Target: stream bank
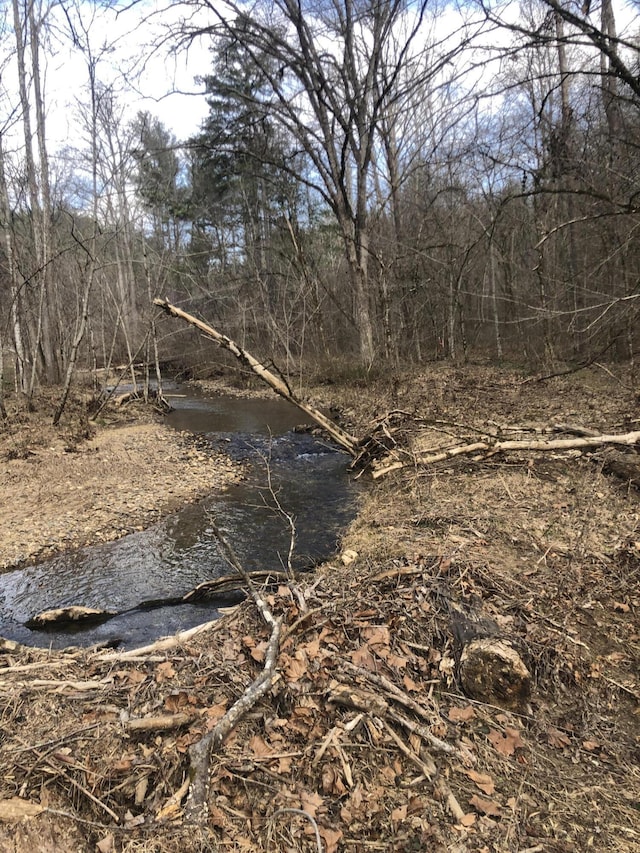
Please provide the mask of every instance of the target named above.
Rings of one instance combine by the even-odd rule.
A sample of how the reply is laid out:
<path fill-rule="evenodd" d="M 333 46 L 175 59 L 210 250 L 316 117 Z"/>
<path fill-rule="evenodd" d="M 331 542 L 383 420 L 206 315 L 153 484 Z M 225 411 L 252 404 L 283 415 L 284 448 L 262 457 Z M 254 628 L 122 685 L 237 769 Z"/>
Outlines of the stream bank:
<path fill-rule="evenodd" d="M 230 573 L 214 531 L 219 527 L 232 544 L 246 570 L 278 574 L 308 570 L 334 553 L 340 534 L 355 514 L 354 492 L 347 473 L 349 456 L 300 427 L 301 412 L 282 399 L 206 394 L 191 386 L 167 387 L 166 395 L 174 407 L 164 420 L 171 432 L 142 425 L 124 427 L 111 434 L 126 460 L 99 450 L 93 442 L 73 454 L 72 464 L 83 454 L 87 477 L 74 481 L 67 464 L 61 488 L 47 482 L 46 493 L 54 500 L 40 534 L 64 531 L 64 543 L 75 544 L 74 530 L 93 534 L 93 541 L 84 547 L 71 547 L 50 559 L 4 573 L 0 598 L 0 636 L 25 644 L 63 648 L 69 645 L 104 645 L 133 647 L 219 617 L 219 608 L 243 597 L 236 594 L 202 594 L 200 585 Z M 185 504 L 159 521 L 145 525 L 149 492 L 130 482 L 143 469 L 154 473 L 153 462 L 144 456 L 150 449 L 144 439 L 153 440 L 162 451 L 162 458 L 183 463 L 168 491 L 175 500 L 175 485 L 194 479 L 197 501 Z M 92 620 L 41 624 L 39 613 L 89 607 Z M 161 476 L 153 479 L 156 515 L 162 512 Z M 112 524 L 124 501 L 127 527 Z M 122 475 L 114 484 L 107 476 L 113 468 Z M 24 534 L 24 526 L 16 526 L 17 537 Z M 198 587 L 197 602 L 189 596 Z M 56 501 L 62 490 L 67 500 Z M 106 531 L 98 525 L 106 518 Z M 65 462 L 69 453 L 57 457 Z M 234 472 L 236 481 L 225 475 Z M 11 469 L 17 460 L 6 463 Z"/>
<path fill-rule="evenodd" d="M 57 430 L 50 424 L 53 393 L 43 392 L 36 401 L 35 411 L 13 413 L 6 428 L 0 432 L 0 572 L 27 565 L 82 546 L 116 540 L 127 534 L 144 529 L 184 505 L 240 481 L 243 475 L 243 464 L 233 461 L 223 452 L 213 453 L 193 436 L 177 432 L 149 407 L 136 403 L 119 410 L 110 410 L 98 424 L 88 424 L 84 410 L 87 400 L 76 399 L 63 426 Z"/>

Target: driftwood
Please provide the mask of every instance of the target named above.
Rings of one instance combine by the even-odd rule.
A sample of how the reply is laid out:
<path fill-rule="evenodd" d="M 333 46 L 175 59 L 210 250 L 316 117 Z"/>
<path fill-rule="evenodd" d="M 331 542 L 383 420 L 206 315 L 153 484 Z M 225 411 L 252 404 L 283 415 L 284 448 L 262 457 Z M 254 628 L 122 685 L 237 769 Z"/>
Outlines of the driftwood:
<path fill-rule="evenodd" d="M 499 452 L 514 452 L 531 451 L 540 452 L 590 449 L 607 445 L 621 445 L 631 446 L 640 444 L 640 430 L 624 434 L 611 434 L 589 435 L 580 437 L 545 440 L 516 439 L 502 440 L 487 439 L 415 455 L 407 454 L 407 459 L 399 459 L 397 453 L 387 456 L 372 473 L 375 480 L 393 471 L 408 467 L 425 466 L 464 455 L 471 455 L 481 458 L 487 458 Z"/>
<path fill-rule="evenodd" d="M 154 304 L 173 316 L 182 319 L 199 330 L 230 352 L 280 396 L 287 400 L 307 415 L 329 434 L 334 441 L 355 457 L 360 441 L 348 433 L 310 404 L 298 398 L 291 390 L 285 381 L 270 371 L 252 355 L 229 338 L 202 321 L 173 305 L 164 299 L 156 298 Z"/>
<path fill-rule="evenodd" d="M 69 607 L 53 609 L 41 612 L 25 622 L 25 626 L 31 629 L 53 629 L 59 626 L 72 623 L 79 624 L 96 624 L 107 621 L 115 616 L 114 612 L 74 605 Z"/>

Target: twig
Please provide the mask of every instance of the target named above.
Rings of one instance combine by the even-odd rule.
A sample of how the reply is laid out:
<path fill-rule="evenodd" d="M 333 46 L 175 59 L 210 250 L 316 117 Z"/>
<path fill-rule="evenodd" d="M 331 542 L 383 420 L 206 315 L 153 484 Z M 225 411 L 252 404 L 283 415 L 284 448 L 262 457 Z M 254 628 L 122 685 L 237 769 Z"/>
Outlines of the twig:
<path fill-rule="evenodd" d="M 89 799 L 106 812 L 116 823 L 120 823 L 120 819 L 119 816 L 85 787 L 64 770 L 56 765 L 48 759 L 44 762 L 55 772 L 60 774 Z"/>
<path fill-rule="evenodd" d="M 409 760 L 418 767 L 418 768 L 427 779 L 433 780 L 437 773 L 437 769 L 435 763 L 429 758 L 428 762 L 424 760 L 406 745 L 402 739 L 389 724 L 385 719 L 380 719 L 383 725 L 398 747 Z"/>
<path fill-rule="evenodd" d="M 271 445 L 268 456 L 261 454 L 266 468 L 268 490 L 270 494 L 277 512 L 284 520 L 289 528 L 290 533 L 286 567 L 289 578 L 291 581 L 295 580 L 295 572 L 293 568 L 293 559 L 296 543 L 296 529 L 294 516 L 286 511 L 282 506 L 278 497 L 277 490 L 275 489 L 272 477 L 271 458 Z"/>
<path fill-rule="evenodd" d="M 373 673 L 346 660 L 341 660 L 341 666 L 366 679 L 373 684 L 383 689 L 387 695 L 414 712 L 420 717 L 425 720 L 431 721 L 431 714 L 416 701 L 409 696 L 383 675 Z"/>
<path fill-rule="evenodd" d="M 180 727 L 188 724 L 194 719 L 194 715 L 182 713 L 177 713 L 151 717 L 147 717 L 130 719 L 126 724 L 126 728 L 131 731 L 165 731 Z"/>
<path fill-rule="evenodd" d="M 468 755 L 462 752 L 459 748 L 447 743 L 434 735 L 425 727 L 410 720 L 392 709 L 389 709 L 388 714 L 391 718 L 403 725 L 410 732 L 418 735 L 428 741 L 433 748 L 450 755 L 455 755 L 464 761 L 468 761 Z"/>
<path fill-rule="evenodd" d="M 276 820 L 274 819 L 282 814 L 290 813 L 299 815 L 307 819 L 311 823 L 314 830 L 318 853 L 323 853 L 323 849 L 318 827 L 317 823 L 311 814 L 303 810 L 289 807 L 290 808 L 283 808 L 278 810 L 271 816 L 271 820 Z"/>

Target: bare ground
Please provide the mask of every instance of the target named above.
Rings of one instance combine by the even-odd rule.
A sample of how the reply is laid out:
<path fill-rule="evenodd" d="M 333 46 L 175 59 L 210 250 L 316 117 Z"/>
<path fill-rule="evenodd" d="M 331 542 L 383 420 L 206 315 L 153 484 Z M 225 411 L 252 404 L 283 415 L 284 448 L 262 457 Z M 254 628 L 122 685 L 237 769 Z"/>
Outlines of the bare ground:
<path fill-rule="evenodd" d="M 268 694 L 239 724 L 213 760 L 207 824 L 198 828 L 182 822 L 191 745 L 210 730 L 261 669 L 269 631 L 250 600 L 211 628 L 168 649 L 120 657 L 115 652 L 6 649 L 0 676 L 3 703 L 0 813 L 15 812 L 0 829 L 0 851 L 92 851 L 316 851 L 327 851 L 416 851 L 565 853 L 583 851 L 640 851 L 640 734 L 638 700 L 640 509 L 638 492 L 604 472 L 595 454 L 525 452 L 481 461 L 462 459 L 402 470 L 365 487 L 360 515 L 344 536 L 342 555 L 312 577 L 269 588 L 267 601 L 285 625 L 278 661 L 278 678 Z M 315 401 L 340 405 L 351 429 L 361 436 L 382 422 L 406 453 L 451 443 L 476 429 L 565 422 L 617 433 L 637 428 L 637 387 L 625 372 L 600 369 L 542 383 L 530 382 L 510 371 L 440 367 L 421 374 L 403 374 L 360 386 L 316 388 Z M 464 695 L 458 682 L 460 612 L 491 621 L 516 646 L 533 674 L 533 692 L 527 705 L 514 711 Z M 131 720 L 146 719 L 148 729 L 132 727 Z M 44 522 L 47 503 L 36 510 Z"/>
<path fill-rule="evenodd" d="M 59 430 L 50 425 L 50 399 L 45 396 L 38 400 L 35 412 L 18 411 L 13 413 L 6 428 L 0 433 L 0 571 L 46 558 L 62 550 L 114 539 L 148 526 L 164 515 L 236 480 L 242 475 L 241 468 L 226 457 L 205 452 L 192 436 L 179 433 L 162 423 L 161 416 L 153 417 L 153 410 L 136 403 L 121 410 L 113 410 L 96 424 L 87 420 L 82 402 L 76 400 L 72 411 Z"/>

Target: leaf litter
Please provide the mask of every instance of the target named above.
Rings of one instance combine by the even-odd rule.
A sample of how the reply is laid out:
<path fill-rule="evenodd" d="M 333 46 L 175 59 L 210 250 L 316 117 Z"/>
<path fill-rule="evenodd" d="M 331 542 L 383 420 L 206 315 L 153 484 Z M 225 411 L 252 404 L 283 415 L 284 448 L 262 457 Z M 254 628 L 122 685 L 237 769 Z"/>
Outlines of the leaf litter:
<path fill-rule="evenodd" d="M 268 587 L 269 606 L 283 621 L 277 677 L 269 693 L 241 720 L 212 761 L 207 825 L 186 826 L 183 819 L 189 784 L 189 747 L 210 731 L 261 670 L 269 632 L 251 600 L 206 629 L 164 649 L 123 655 L 103 650 L 50 651 L 5 645 L 1 659 L 2 725 L 0 849 L 167 853 L 186 850 L 317 851 L 319 835 L 323 851 L 525 851 L 640 851 L 638 685 L 640 521 L 638 493 L 604 474 L 591 456 L 537 459 L 526 455 L 521 460 L 451 461 L 427 470 L 404 470 L 365 488 L 360 515 L 345 534 L 341 547 L 351 553 L 346 566 L 337 558 L 310 576 Z M 338 402 L 354 424 L 396 408 L 455 423 L 568 420 L 607 429 L 636 416 L 638 402 L 631 392 L 594 372 L 536 385 L 490 369 L 434 369 L 430 374 L 395 377 L 355 394 L 344 389 Z M 461 650 L 471 630 L 511 638 L 533 674 L 533 690 L 526 707 L 514 711 L 464 695 L 457 679 Z M 404 421 L 402 441 L 424 444 L 430 424 Z"/>

